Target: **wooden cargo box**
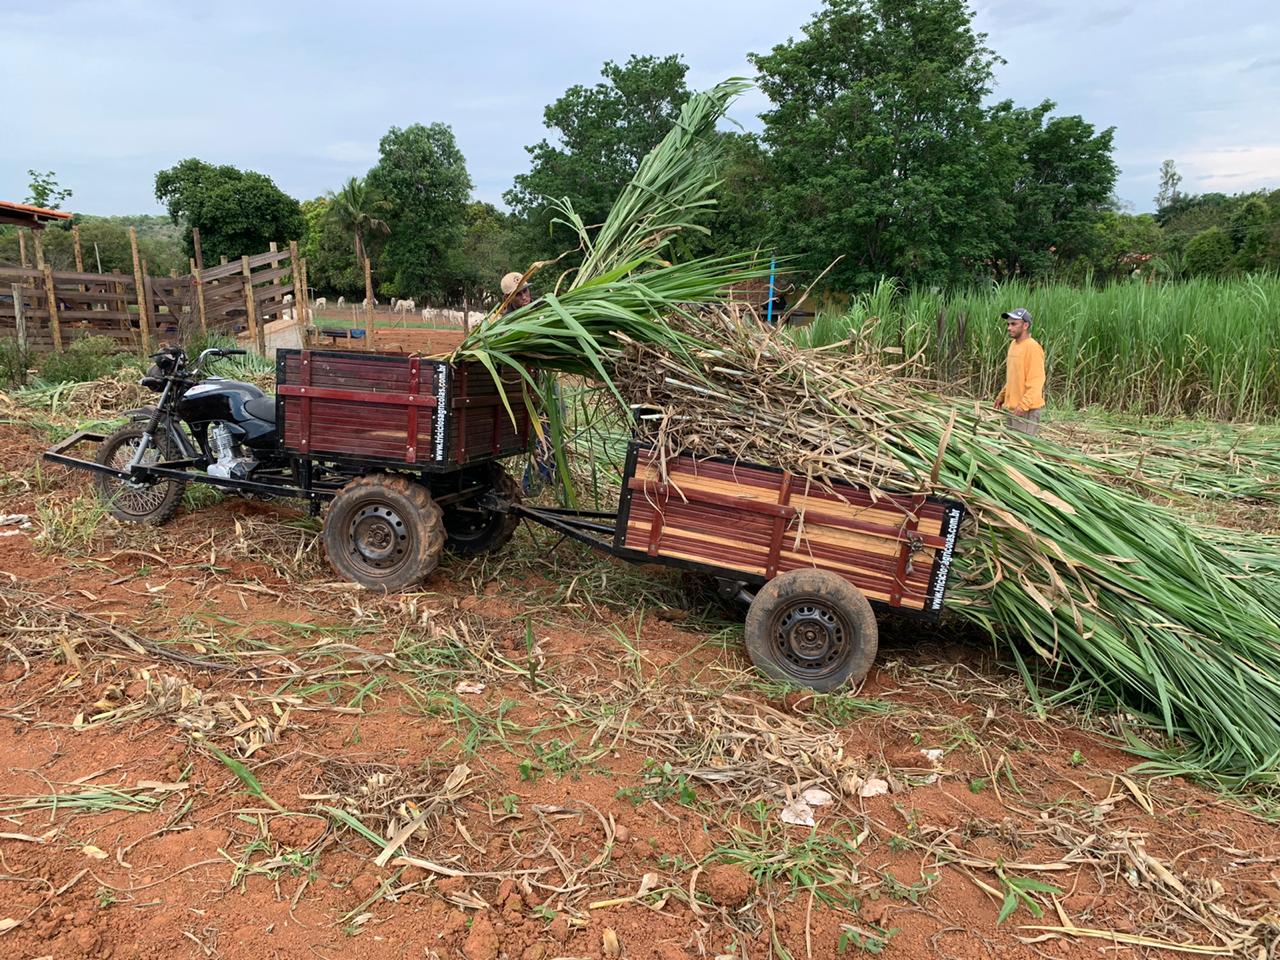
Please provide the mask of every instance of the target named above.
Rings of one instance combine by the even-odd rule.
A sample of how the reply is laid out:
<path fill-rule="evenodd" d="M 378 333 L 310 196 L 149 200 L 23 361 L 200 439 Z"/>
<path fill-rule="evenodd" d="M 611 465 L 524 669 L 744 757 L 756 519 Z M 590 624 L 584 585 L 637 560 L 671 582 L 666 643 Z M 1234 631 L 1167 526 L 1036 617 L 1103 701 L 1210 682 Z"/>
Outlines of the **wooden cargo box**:
<path fill-rule="evenodd" d="M 529 425 L 518 374 L 505 375 L 502 387 L 515 418 L 514 424 L 492 375 L 479 363 L 453 364 L 419 357 L 362 352 L 277 350 L 277 418 L 285 451 L 297 455 L 442 470 L 526 451 Z"/>
<path fill-rule="evenodd" d="M 868 491 L 842 483 L 820 485 L 775 468 L 717 459 L 697 459 L 686 455 L 667 461 L 668 482 L 663 484 L 654 450 L 633 445 L 628 457 L 615 548 L 623 556 L 640 562 L 646 559 L 705 570 L 709 566 L 727 578 L 762 583 L 791 569 L 816 568 L 832 571 L 855 585 L 872 601 L 935 616 L 940 613 L 963 508 L 958 504 L 924 496 L 873 499 Z"/>

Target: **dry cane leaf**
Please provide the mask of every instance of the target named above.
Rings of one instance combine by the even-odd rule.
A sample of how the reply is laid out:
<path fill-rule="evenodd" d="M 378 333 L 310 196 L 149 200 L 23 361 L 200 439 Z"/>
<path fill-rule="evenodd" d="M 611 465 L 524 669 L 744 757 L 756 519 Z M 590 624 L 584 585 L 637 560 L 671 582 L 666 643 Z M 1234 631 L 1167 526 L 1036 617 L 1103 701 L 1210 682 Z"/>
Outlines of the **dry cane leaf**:
<path fill-rule="evenodd" d="M 618 936 L 614 930 L 606 927 L 602 934 L 602 951 L 605 957 L 619 957 L 621 954 L 621 948 Z"/>

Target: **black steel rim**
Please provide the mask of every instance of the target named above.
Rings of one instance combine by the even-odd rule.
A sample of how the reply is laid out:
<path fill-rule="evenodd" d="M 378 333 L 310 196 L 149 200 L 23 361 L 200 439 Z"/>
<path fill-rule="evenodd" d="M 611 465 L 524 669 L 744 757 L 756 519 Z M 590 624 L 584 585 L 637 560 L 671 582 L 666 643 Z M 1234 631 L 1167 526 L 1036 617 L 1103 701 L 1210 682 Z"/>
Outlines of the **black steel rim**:
<path fill-rule="evenodd" d="M 137 482 L 125 480 L 116 480 L 109 500 L 115 508 L 132 516 L 145 517 L 159 509 L 168 495 L 168 485 L 173 481 Z M 132 461 L 142 440 L 140 436 L 120 441 L 112 451 L 108 465 L 114 469 L 123 471 Z M 154 442 L 145 453 L 141 462 L 150 465 L 161 461 Z"/>
<path fill-rule="evenodd" d="M 500 525 L 503 519 L 502 515 L 496 512 L 472 508 L 457 508 L 445 511 L 444 520 L 445 530 L 449 539 L 462 543 L 471 543 L 484 540 Z"/>
<path fill-rule="evenodd" d="M 851 653 L 854 643 L 854 631 L 848 619 L 838 608 L 819 598 L 806 597 L 791 600 L 775 611 L 771 619 L 769 634 L 777 663 L 789 674 L 807 680 L 819 679 L 837 672 Z"/>
<path fill-rule="evenodd" d="M 393 570 L 404 561 L 412 545 L 413 529 L 390 504 L 380 501 L 366 503 L 353 514 L 348 530 L 352 559 L 368 569 L 381 573 Z"/>

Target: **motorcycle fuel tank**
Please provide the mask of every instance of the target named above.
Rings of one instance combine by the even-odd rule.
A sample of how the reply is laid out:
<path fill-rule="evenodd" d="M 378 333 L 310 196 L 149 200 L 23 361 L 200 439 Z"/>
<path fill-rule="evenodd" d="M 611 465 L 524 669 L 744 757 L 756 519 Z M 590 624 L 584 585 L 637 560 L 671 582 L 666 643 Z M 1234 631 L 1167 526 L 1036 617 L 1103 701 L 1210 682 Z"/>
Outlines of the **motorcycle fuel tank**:
<path fill-rule="evenodd" d="M 176 414 L 198 431 L 212 422 L 224 422 L 244 432 L 236 439 L 252 448 L 262 449 L 274 447 L 276 442 L 275 401 L 253 384 L 233 380 L 209 379 L 192 387 L 183 394 L 175 408 Z"/>

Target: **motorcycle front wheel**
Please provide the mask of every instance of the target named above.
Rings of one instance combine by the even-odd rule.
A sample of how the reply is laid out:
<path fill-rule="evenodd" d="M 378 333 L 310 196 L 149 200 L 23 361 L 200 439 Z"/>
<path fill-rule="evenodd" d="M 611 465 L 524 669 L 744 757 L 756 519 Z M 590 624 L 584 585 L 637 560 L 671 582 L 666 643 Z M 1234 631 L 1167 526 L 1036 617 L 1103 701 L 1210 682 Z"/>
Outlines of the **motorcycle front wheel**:
<path fill-rule="evenodd" d="M 113 517 L 125 522 L 159 525 L 172 518 L 181 502 L 186 483 L 179 480 L 163 480 L 147 483 L 134 483 L 95 473 L 94 480 L 97 491 Z M 121 471 L 131 462 L 142 440 L 145 430 L 144 423 L 134 422 L 121 427 L 108 436 L 101 444 L 96 459 L 99 463 Z M 144 463 L 156 463 L 181 458 L 168 434 L 159 434 L 142 459 Z"/>

